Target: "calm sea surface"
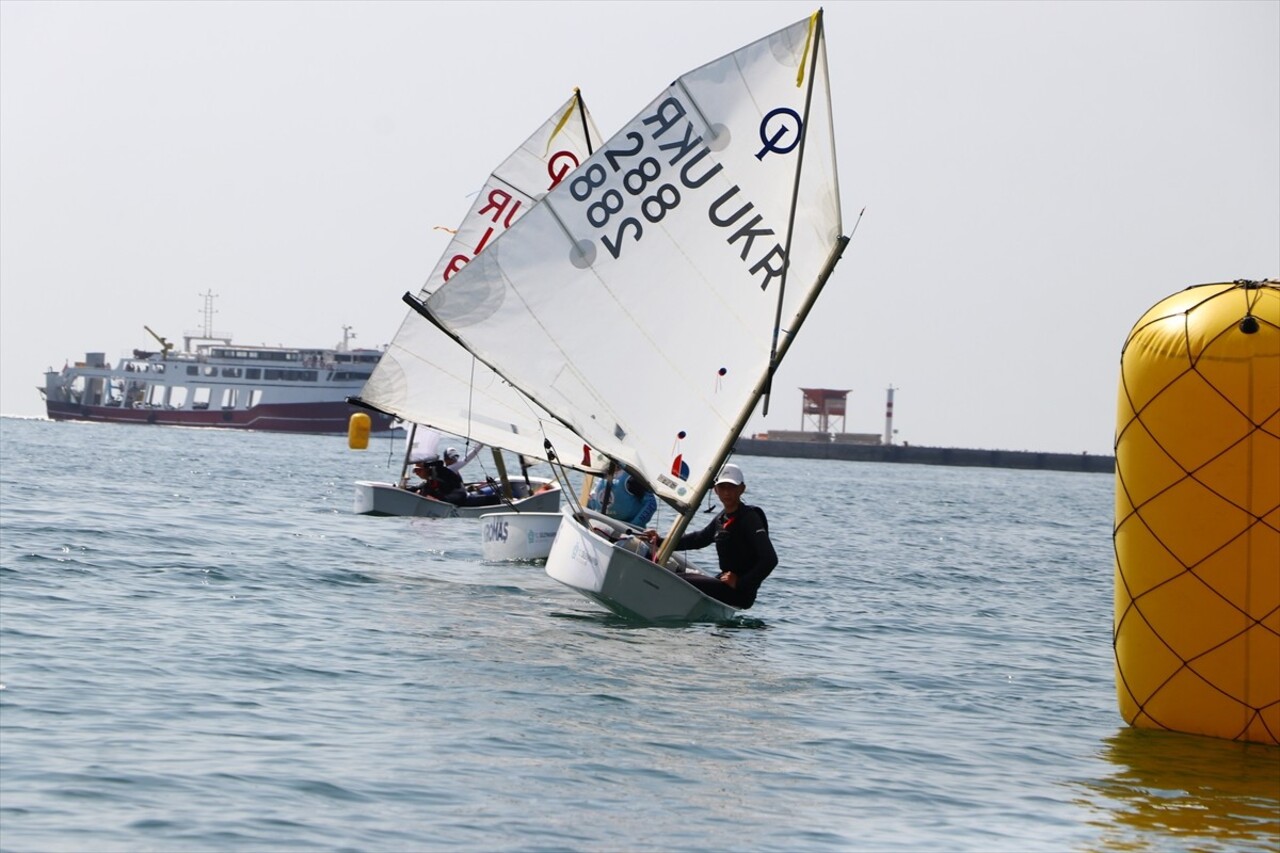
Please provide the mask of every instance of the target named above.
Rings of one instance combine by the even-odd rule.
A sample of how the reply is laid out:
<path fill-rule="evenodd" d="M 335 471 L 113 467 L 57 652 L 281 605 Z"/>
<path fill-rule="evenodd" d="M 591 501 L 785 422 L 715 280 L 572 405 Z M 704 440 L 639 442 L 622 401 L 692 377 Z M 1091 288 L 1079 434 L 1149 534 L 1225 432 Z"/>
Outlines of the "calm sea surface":
<path fill-rule="evenodd" d="M 546 577 L 540 566 L 482 564 L 479 522 L 363 518 L 351 514 L 352 481 L 398 474 L 400 443 L 376 438 L 368 452 L 348 451 L 344 438 L 6 420 L 0 426 L 0 849 L 7 851 L 566 850 L 1276 851 L 1280 843 L 1280 749 L 1126 728 L 1116 710 L 1112 662 L 1112 478 L 1104 475 L 741 457 L 752 501 L 767 509 L 781 563 L 748 616 L 735 624 L 655 628 L 620 621 Z"/>

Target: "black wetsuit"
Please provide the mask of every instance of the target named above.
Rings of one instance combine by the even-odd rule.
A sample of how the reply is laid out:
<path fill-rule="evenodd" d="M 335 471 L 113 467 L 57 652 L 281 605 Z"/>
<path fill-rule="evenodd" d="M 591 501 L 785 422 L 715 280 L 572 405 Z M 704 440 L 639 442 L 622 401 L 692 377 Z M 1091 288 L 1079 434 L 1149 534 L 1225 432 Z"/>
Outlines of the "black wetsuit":
<path fill-rule="evenodd" d="M 736 588 L 716 578 L 689 574 L 683 576 L 705 593 L 721 601 L 742 609 L 750 608 L 754 604 L 759 587 L 777 565 L 778 559 L 768 533 L 767 518 L 760 508 L 743 504 L 732 514 L 721 513 L 701 531 L 683 534 L 674 550 L 692 550 L 715 544 L 721 573 L 733 572 L 736 578 Z"/>
<path fill-rule="evenodd" d="M 469 494 L 460 473 L 442 464 L 436 463 L 430 466 L 428 477 L 418 489 L 421 494 L 460 506 L 485 506 L 499 504 L 501 499 L 498 495 Z"/>

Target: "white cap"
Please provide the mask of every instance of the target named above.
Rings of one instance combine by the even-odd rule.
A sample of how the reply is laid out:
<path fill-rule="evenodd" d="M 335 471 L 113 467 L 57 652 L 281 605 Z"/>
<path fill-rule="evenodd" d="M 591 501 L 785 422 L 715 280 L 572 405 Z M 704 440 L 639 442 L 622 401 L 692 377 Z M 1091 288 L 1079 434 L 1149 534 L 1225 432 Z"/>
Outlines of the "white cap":
<path fill-rule="evenodd" d="M 459 453 L 457 449 L 449 446 L 445 451 L 444 458 L 447 461 L 455 460 L 459 458 Z"/>
<path fill-rule="evenodd" d="M 744 478 L 741 469 L 735 464 L 725 464 L 715 482 L 715 486 L 724 483 L 730 483 L 736 485 L 744 485 Z"/>

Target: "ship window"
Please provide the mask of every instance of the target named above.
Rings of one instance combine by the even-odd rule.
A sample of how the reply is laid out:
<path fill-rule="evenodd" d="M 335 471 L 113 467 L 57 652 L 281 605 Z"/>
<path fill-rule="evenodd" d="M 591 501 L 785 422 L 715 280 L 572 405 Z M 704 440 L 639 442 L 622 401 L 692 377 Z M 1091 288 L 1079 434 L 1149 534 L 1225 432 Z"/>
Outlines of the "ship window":
<path fill-rule="evenodd" d="M 238 367 L 224 367 L 222 370 L 222 377 L 239 378 L 242 374 L 242 369 Z"/>
<path fill-rule="evenodd" d="M 203 375 L 212 377 L 217 375 L 217 368 L 213 366 L 205 366 L 203 370 Z"/>
<path fill-rule="evenodd" d="M 231 388 L 223 389 L 221 405 L 221 409 L 235 409 L 237 402 L 237 389 Z"/>
<path fill-rule="evenodd" d="M 245 368 L 245 378 L 251 380 L 259 380 L 261 377 L 261 368 Z"/>
<path fill-rule="evenodd" d="M 264 369 L 264 379 L 269 380 L 300 381 L 313 382 L 317 381 L 318 375 L 317 371 L 311 370 L 273 369 Z"/>
<path fill-rule="evenodd" d="M 176 386 L 171 389 L 169 403 L 169 407 L 177 409 L 182 407 L 186 404 L 188 393 L 187 387 L 183 386 Z"/>
<path fill-rule="evenodd" d="M 189 365 L 186 369 L 187 375 L 193 376 L 198 375 L 198 367 L 194 365 Z"/>
<path fill-rule="evenodd" d="M 156 407 L 164 406 L 165 394 L 167 386 L 158 384 L 152 384 L 148 387 L 146 401 L 149 406 Z"/>
<path fill-rule="evenodd" d="M 260 389 L 255 389 L 250 392 L 247 408 L 253 408 L 259 405 L 261 401 L 263 393 Z"/>
<path fill-rule="evenodd" d="M 208 409 L 211 395 L 210 388 L 206 386 L 203 386 L 194 388 L 192 409 Z"/>

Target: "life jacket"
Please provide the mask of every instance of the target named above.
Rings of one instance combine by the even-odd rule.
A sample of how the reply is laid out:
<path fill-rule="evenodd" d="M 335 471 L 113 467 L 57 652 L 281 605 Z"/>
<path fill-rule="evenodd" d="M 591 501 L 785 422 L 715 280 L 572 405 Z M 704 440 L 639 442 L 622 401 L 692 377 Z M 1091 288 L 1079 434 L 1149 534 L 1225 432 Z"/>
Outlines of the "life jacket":
<path fill-rule="evenodd" d="M 628 521 L 636 516 L 644 507 L 643 490 L 640 496 L 634 495 L 629 487 L 631 477 L 624 471 L 613 482 L 609 490 L 609 504 L 604 513 L 610 517 L 621 520 Z"/>

